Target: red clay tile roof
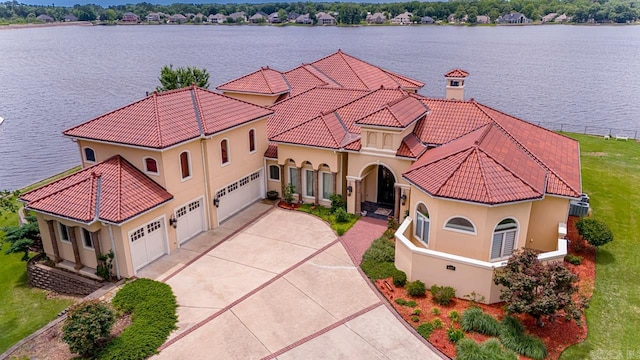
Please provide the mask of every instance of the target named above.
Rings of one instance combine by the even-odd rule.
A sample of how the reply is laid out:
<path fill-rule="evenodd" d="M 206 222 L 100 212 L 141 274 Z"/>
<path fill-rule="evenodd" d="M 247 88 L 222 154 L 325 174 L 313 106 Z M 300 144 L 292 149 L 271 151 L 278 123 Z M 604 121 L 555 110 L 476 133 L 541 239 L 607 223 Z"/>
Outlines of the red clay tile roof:
<path fill-rule="evenodd" d="M 421 143 L 415 134 L 411 133 L 404 138 L 399 148 L 396 153 L 396 156 L 402 157 L 413 158 L 415 159 L 419 157 L 427 150 L 427 146 Z"/>
<path fill-rule="evenodd" d="M 461 69 L 455 69 L 449 72 L 444 75 L 446 77 L 460 78 L 464 78 L 468 76 L 469 74 L 469 73 Z"/>
<path fill-rule="evenodd" d="M 267 150 L 265 152 L 264 157 L 272 159 L 277 159 L 278 157 L 278 151 L 277 144 L 273 143 L 269 143 L 268 146 Z"/>
<path fill-rule="evenodd" d="M 408 95 L 405 96 L 388 104 L 379 110 L 372 113 L 356 121 L 357 124 L 399 128 L 404 128 L 425 115 L 428 111 L 427 107 L 421 102 L 415 98 Z"/>
<path fill-rule="evenodd" d="M 291 89 L 287 81 L 281 72 L 265 67 L 264 67 L 257 71 L 226 83 L 215 88 L 222 91 L 227 91 L 249 93 L 272 95 L 276 95 L 289 92 Z"/>
<path fill-rule="evenodd" d="M 76 138 L 82 138 L 161 149 L 204 135 L 210 135 L 269 115 L 273 112 L 265 108 L 196 87 L 191 87 L 160 93 L 155 93 L 143 99 L 64 131 L 65 135 Z"/>
<path fill-rule="evenodd" d="M 172 199 L 172 195 L 120 156 L 117 155 L 102 162 L 44 186 L 23 194 L 20 199 L 26 202 L 26 208 L 67 218 L 86 223 L 90 223 L 94 221 L 106 221 L 114 223 L 121 223 L 141 213 Z"/>
<path fill-rule="evenodd" d="M 443 146 L 428 151 L 403 174 L 406 179 L 433 196 L 489 204 L 497 204 L 539 198 L 544 195 L 547 171 L 496 124 L 487 125 Z"/>
<path fill-rule="evenodd" d="M 300 66 L 284 73 L 284 76 L 291 87 L 291 91 L 288 96 L 294 96 L 318 86 L 330 85 L 329 84 L 330 79 L 324 77 L 320 77 L 317 73 L 317 71 L 313 71 L 304 66 Z M 337 85 L 336 83 L 331 85 Z"/>

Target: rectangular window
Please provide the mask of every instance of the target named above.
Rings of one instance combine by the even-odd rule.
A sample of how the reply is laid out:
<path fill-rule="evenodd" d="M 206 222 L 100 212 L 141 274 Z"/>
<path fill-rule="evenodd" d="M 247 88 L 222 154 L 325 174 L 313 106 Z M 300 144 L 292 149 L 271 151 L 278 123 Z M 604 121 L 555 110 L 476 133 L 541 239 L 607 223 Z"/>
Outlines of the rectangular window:
<path fill-rule="evenodd" d="M 61 223 L 58 223 L 59 227 L 60 237 L 61 241 L 68 242 L 70 242 L 69 230 L 67 226 Z"/>
<path fill-rule="evenodd" d="M 94 247 L 93 241 L 91 236 L 91 232 L 84 228 L 82 228 L 82 230 L 83 246 L 86 248 L 93 249 Z"/>
<path fill-rule="evenodd" d="M 315 196 L 315 175 L 313 170 L 305 170 L 306 180 L 306 190 L 305 195 L 309 197 L 311 197 Z"/>
<path fill-rule="evenodd" d="M 298 169 L 293 167 L 290 167 L 289 170 L 289 184 L 292 184 L 296 190 L 295 192 L 297 193 L 297 188 L 299 183 L 298 178 Z"/>
<path fill-rule="evenodd" d="M 330 199 L 330 197 L 333 193 L 334 186 L 333 175 L 332 173 L 322 173 L 322 198 L 328 200 Z"/>

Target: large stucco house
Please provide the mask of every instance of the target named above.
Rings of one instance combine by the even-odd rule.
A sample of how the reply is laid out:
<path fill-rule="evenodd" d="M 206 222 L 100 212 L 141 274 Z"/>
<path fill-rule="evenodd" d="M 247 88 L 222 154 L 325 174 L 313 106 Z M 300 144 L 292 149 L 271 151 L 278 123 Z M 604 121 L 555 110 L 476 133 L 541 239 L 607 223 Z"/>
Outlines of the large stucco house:
<path fill-rule="evenodd" d="M 412 280 L 455 287 L 459 296 L 475 291 L 489 302 L 498 302 L 499 291 L 490 279 L 494 268 L 502 266 L 516 248 L 527 247 L 538 250 L 542 259 L 561 259 L 566 252 L 565 232 L 570 200 L 581 195 L 579 148 L 577 142 L 472 100 L 464 100 L 464 88 L 468 73 L 458 68 L 446 74 L 446 98 L 429 98 L 418 94 L 424 83 L 372 65 L 341 51 L 284 72 L 265 67 L 217 87 L 218 93 L 194 87 L 150 96 L 63 132 L 77 142 L 84 170 L 21 196 L 27 207 L 37 213 L 46 253 L 60 265 L 74 271 L 93 272 L 96 253 L 115 249 L 119 276 L 130 276 L 155 259 L 172 251 L 199 232 L 216 229 L 221 222 L 273 189 L 281 194 L 287 184 L 295 185 L 297 201 L 327 205 L 331 194 L 340 194 L 346 199 L 348 212 L 364 215 L 367 211 L 394 217 L 401 224 L 396 234 L 396 265 Z"/>

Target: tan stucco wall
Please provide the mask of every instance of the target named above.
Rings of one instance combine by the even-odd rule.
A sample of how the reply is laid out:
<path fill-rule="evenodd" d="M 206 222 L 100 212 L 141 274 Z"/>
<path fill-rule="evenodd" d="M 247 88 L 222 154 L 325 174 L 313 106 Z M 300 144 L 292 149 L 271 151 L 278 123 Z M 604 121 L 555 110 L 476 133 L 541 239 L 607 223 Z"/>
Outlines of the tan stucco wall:
<path fill-rule="evenodd" d="M 222 93 L 227 96 L 261 106 L 269 106 L 275 103 L 280 95 L 271 96 L 267 95 L 248 94 L 231 92 L 227 92 L 223 91 Z"/>
<path fill-rule="evenodd" d="M 524 247 L 526 239 L 526 235 L 529 228 L 529 219 L 532 202 L 526 202 L 492 207 L 481 205 L 435 198 L 418 189 L 414 189 L 411 194 L 410 205 L 410 216 L 414 219 L 417 206 L 421 202 L 426 205 L 430 216 L 429 248 L 433 250 L 467 257 L 484 261 L 490 261 L 491 243 L 494 229 L 499 222 L 508 217 L 515 219 L 518 224 L 518 238 L 517 247 Z M 452 217 L 462 217 L 471 221 L 476 229 L 476 235 L 450 230 L 444 228 L 445 223 Z"/>
<path fill-rule="evenodd" d="M 551 196 L 546 196 L 543 200 L 532 203 L 530 222 L 531 225 L 527 233 L 527 247 L 543 251 L 552 251 L 557 247 L 558 231 L 558 227 L 559 223 L 566 223 L 567 221 L 570 203 L 569 199 Z"/>
<path fill-rule="evenodd" d="M 266 162 L 265 172 L 266 188 L 268 192 L 272 190 L 277 191 L 280 197 L 282 196 L 282 185 L 281 185 L 283 177 L 282 171 L 280 171 L 280 180 L 269 180 L 270 171 L 269 169 L 270 165 L 276 165 L 280 169 L 279 163 L 275 160 L 267 159 Z"/>

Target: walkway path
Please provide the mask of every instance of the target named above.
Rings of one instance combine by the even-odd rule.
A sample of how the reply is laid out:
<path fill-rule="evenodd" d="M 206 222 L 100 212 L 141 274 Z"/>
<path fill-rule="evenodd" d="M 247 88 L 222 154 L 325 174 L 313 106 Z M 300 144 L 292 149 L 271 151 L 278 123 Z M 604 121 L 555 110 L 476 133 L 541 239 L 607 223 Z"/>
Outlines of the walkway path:
<path fill-rule="evenodd" d="M 381 236 L 387 228 L 387 221 L 367 217 L 363 217 L 346 233 L 340 239 L 347 252 L 348 252 L 354 264 L 358 266 L 361 263 L 363 254 L 370 246 L 373 241 Z"/>

